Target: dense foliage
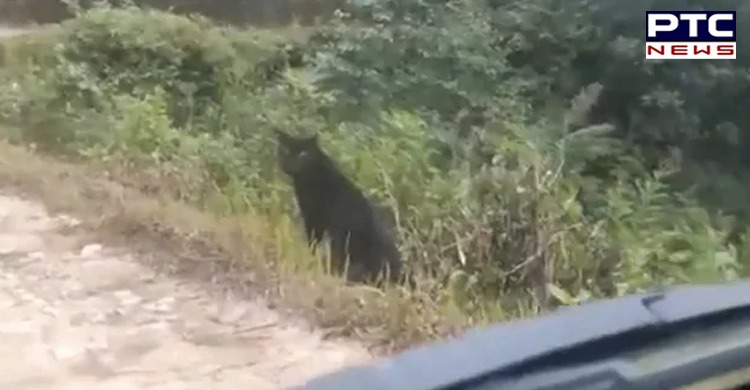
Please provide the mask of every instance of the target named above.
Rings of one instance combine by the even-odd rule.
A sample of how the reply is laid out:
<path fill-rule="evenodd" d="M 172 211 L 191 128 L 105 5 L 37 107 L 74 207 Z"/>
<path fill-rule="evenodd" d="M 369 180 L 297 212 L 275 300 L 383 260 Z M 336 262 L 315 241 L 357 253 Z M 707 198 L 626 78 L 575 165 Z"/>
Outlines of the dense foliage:
<path fill-rule="evenodd" d="M 393 210 L 402 249 L 423 290 L 439 301 L 450 301 L 468 315 L 485 315 L 495 301 L 515 310 L 627 293 L 665 284 L 729 280 L 748 274 L 744 235 L 750 210 L 746 204 L 750 114 L 750 57 L 742 54 L 737 61 L 643 61 L 642 10 L 611 1 L 505 0 L 359 0 L 348 4 L 331 23 L 316 29 L 305 48 L 305 68 L 286 67 L 289 51 L 274 34 L 218 27 L 206 20 L 132 8 L 93 8 L 64 23 L 42 51 L 18 66 L 7 66 L 3 74 L 9 86 L 0 92 L 0 115 L 21 130 L 15 139 L 109 167 L 130 167 L 143 191 L 157 191 L 224 214 L 254 210 L 274 222 L 295 215 L 290 193 L 274 166 L 272 127 L 319 133 L 326 149 L 363 188 Z M 726 0 L 720 6 L 748 13 L 746 2 Z M 671 8 L 700 8 L 699 1 L 674 1 Z"/>
<path fill-rule="evenodd" d="M 726 266 L 738 259 L 724 237 L 713 229 L 732 229 L 735 245 L 744 231 L 747 208 L 744 204 L 747 133 L 750 118 L 744 108 L 750 101 L 749 58 L 743 55 L 736 61 L 647 61 L 643 60 L 642 27 L 643 11 L 654 4 L 634 7 L 603 1 L 407 1 L 360 2 L 312 40 L 320 46 L 315 63 L 319 89 L 334 97 L 330 111 L 353 121 L 368 121 L 373 112 L 396 109 L 427 114 L 432 127 L 450 129 L 440 137 L 450 147 L 473 145 L 460 161 L 470 161 L 471 187 L 496 186 L 488 191 L 497 199 L 488 205 L 482 197 L 470 200 L 481 208 L 467 220 L 484 222 L 492 237 L 491 253 L 477 260 L 479 275 L 501 275 L 515 264 L 532 259 L 560 267 L 555 274 L 535 283 L 557 279 L 569 289 L 611 293 L 660 283 L 726 276 Z M 535 180 L 522 188 L 551 198 L 541 204 L 524 194 L 508 193 L 508 187 L 518 187 L 524 172 Z M 532 149 L 535 159 L 521 162 L 509 147 L 518 140 Z M 564 254 L 576 241 L 573 227 L 586 226 L 582 230 L 587 253 Z M 699 2 L 676 1 L 658 6 L 676 9 L 706 9 Z M 740 9 L 741 1 L 727 1 L 710 7 L 739 10 L 740 21 L 749 11 Z M 540 172 L 560 172 L 540 187 Z M 542 205 L 558 209 L 550 220 L 538 209 Z M 733 223 L 721 218 L 721 211 L 741 218 Z M 564 206 L 584 209 L 572 219 Z M 551 237 L 558 235 L 567 243 L 557 249 Z M 604 228 L 602 237 L 595 237 L 587 228 Z M 567 266 L 557 256 L 576 260 Z M 499 266 L 500 270 L 487 274 L 486 267 Z M 564 188 L 576 195 L 565 195 L 556 193 Z M 512 252 L 510 265 L 502 259 Z M 490 280 L 485 286 L 497 286 L 497 280 Z M 525 172 L 518 165 L 536 168 Z M 512 222 L 505 213 L 519 218 Z"/>

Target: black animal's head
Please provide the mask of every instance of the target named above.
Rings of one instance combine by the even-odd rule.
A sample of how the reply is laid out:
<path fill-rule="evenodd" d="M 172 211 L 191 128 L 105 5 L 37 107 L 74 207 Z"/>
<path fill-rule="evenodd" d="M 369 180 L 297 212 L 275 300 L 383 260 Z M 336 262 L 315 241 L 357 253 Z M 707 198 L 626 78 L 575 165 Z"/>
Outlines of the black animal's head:
<path fill-rule="evenodd" d="M 278 130 L 276 130 L 278 141 L 278 156 L 281 168 L 285 173 L 291 176 L 304 172 L 306 168 L 312 167 L 318 161 L 322 153 L 318 145 L 317 135 L 306 137 L 294 137 Z"/>

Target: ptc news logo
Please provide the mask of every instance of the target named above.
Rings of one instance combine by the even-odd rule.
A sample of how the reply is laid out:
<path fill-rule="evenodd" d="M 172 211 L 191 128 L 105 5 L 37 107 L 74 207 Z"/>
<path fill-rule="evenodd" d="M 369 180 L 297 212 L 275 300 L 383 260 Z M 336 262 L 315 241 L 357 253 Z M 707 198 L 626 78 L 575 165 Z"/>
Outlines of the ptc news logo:
<path fill-rule="evenodd" d="M 736 11 L 647 11 L 647 22 L 646 59 L 736 59 Z"/>

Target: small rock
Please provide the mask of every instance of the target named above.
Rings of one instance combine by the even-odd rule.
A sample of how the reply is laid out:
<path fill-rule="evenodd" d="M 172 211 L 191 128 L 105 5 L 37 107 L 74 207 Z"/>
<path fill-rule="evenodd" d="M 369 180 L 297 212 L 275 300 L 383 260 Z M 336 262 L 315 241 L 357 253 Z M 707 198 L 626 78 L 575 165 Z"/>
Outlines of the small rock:
<path fill-rule="evenodd" d="M 169 312 L 172 308 L 172 307 L 175 302 L 175 297 L 164 297 L 155 302 L 144 304 L 143 308 L 149 311 L 162 313 Z"/>
<path fill-rule="evenodd" d="M 135 295 L 132 291 L 128 290 L 119 290 L 113 293 L 118 300 L 120 304 L 126 306 L 130 306 L 138 304 L 144 299 L 139 296 Z"/>
<path fill-rule="evenodd" d="M 25 257 L 25 258 L 20 261 L 23 263 L 29 263 L 44 260 L 46 256 L 45 256 L 44 252 L 38 251 L 30 253 Z"/>
<path fill-rule="evenodd" d="M 82 222 L 78 219 L 65 215 L 61 215 L 56 218 L 59 222 L 68 227 L 74 227 L 79 226 Z"/>
<path fill-rule="evenodd" d="M 55 308 L 49 305 L 44 305 L 41 310 L 41 312 L 49 316 L 53 317 L 57 317 L 60 315 L 59 311 Z"/>
<path fill-rule="evenodd" d="M 216 315 L 212 316 L 215 321 L 219 323 L 226 324 L 236 323 L 246 317 L 250 311 L 246 305 L 238 304 L 226 304 L 217 311 Z"/>
<path fill-rule="evenodd" d="M 115 372 L 116 363 L 113 357 L 108 353 L 106 351 L 94 349 L 87 349 L 84 356 L 77 363 L 71 367 L 72 372 L 82 375 L 98 377 L 103 379 L 114 374 Z"/>
<path fill-rule="evenodd" d="M 0 326 L 0 334 L 9 335 L 21 335 L 31 333 L 33 333 L 33 328 L 34 322 L 26 320 L 22 320 L 20 321 L 7 321 Z"/>
<path fill-rule="evenodd" d="M 106 322 L 108 317 L 107 313 L 106 313 L 99 312 L 95 314 L 90 318 L 90 322 L 94 324 L 100 324 Z"/>
<path fill-rule="evenodd" d="M 53 348 L 51 352 L 54 358 L 59 361 L 62 360 L 66 360 L 78 357 L 81 357 L 82 354 L 86 352 L 86 348 L 84 346 L 72 345 L 59 345 Z"/>
<path fill-rule="evenodd" d="M 103 246 L 100 244 L 88 244 L 81 249 L 80 254 L 81 257 L 91 257 L 97 254 L 102 250 Z"/>
<path fill-rule="evenodd" d="M 13 253 L 17 251 L 18 246 L 16 240 L 12 237 L 4 236 L 0 236 L 0 255 L 8 255 Z"/>

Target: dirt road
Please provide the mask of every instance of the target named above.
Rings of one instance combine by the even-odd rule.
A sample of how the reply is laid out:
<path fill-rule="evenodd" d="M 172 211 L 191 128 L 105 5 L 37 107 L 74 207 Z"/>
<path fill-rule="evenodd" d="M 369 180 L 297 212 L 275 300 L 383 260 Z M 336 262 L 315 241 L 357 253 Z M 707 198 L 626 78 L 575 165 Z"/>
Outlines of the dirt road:
<path fill-rule="evenodd" d="M 32 31 L 31 30 L 18 27 L 12 27 L 8 26 L 0 25 L 0 38 L 6 38 L 24 34 L 30 31 Z"/>
<path fill-rule="evenodd" d="M 217 293 L 206 286 L 157 274 L 137 261 L 123 249 L 111 248 L 92 242 L 81 244 L 81 236 L 64 232 L 79 222 L 66 216 L 50 217 L 41 205 L 0 192 L 0 361 L 0 388 L 21 390 L 52 389 L 197 389 L 280 389 L 299 384 L 326 371 L 369 360 L 368 352 L 356 345 L 322 340 L 320 335 L 299 323 L 283 318 L 259 301 L 247 301 Z"/>

